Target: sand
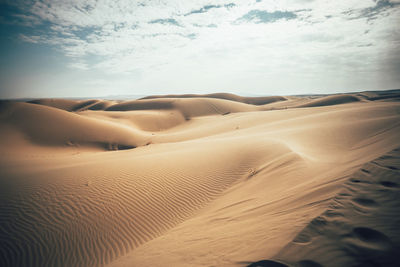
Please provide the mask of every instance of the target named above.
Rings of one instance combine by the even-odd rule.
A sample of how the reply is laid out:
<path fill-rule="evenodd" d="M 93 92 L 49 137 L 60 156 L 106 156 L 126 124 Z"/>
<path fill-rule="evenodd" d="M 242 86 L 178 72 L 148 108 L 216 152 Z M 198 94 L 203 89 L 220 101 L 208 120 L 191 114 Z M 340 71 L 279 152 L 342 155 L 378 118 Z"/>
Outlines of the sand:
<path fill-rule="evenodd" d="M 0 101 L 0 266 L 400 266 L 400 230 L 400 90 L 345 94 L 309 96 L 244 97 L 228 94 L 151 96 L 138 100 L 85 100 L 43 99 L 26 102 Z"/>

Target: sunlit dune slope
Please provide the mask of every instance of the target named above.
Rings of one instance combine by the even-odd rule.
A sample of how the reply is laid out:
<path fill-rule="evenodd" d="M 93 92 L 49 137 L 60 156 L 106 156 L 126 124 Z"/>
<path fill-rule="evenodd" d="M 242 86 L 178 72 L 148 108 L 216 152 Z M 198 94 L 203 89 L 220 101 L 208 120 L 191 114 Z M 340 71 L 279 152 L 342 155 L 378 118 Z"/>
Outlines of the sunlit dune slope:
<path fill-rule="evenodd" d="M 92 110 L 103 110 L 112 105 L 117 103 L 116 101 L 106 100 L 77 100 L 57 99 L 39 99 L 35 100 L 29 101 L 29 103 L 43 105 L 65 110 L 68 111 L 76 111 L 89 109 Z"/>
<path fill-rule="evenodd" d="M 316 99 L 309 102 L 308 103 L 297 106 L 298 107 L 311 107 L 324 106 L 342 104 L 346 103 L 357 102 L 361 100 L 356 96 L 352 95 L 334 95 L 332 96 L 328 96 Z"/>
<path fill-rule="evenodd" d="M 131 148 L 146 144 L 146 135 L 138 131 L 133 128 L 107 121 L 89 118 L 62 110 L 45 106 L 25 103 L 2 103 L 0 114 L 1 118 L 0 126 L 8 131 L 2 134 L 1 140 L 3 147 L 12 149 L 15 144 L 8 142 L 10 138 L 14 140 L 15 135 L 8 135 L 7 132 L 12 132 L 21 135 L 21 141 L 30 142 L 37 145 L 60 146 L 90 146 L 105 149 Z"/>
<path fill-rule="evenodd" d="M 271 103 L 276 102 L 283 101 L 287 100 L 287 98 L 280 96 L 255 97 L 244 97 L 232 94 L 226 93 L 213 93 L 215 94 L 196 95 L 196 94 L 174 95 L 160 95 L 148 96 L 141 99 L 145 99 L 168 98 L 205 98 L 203 97 L 211 98 L 222 99 L 245 103 L 248 104 L 258 105 L 262 105 Z"/>

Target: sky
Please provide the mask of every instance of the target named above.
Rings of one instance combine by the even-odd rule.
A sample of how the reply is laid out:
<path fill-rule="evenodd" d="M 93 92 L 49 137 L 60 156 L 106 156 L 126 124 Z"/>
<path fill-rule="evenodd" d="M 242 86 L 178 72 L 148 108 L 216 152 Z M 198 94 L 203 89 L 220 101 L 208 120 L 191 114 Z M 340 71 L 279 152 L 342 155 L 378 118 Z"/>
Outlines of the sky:
<path fill-rule="evenodd" d="M 109 96 L 228 92 L 243 95 L 272 95 L 321 94 L 373 90 L 400 89 L 400 0 L 197 0 L 193 1 L 159 0 L 0 0 L 0 98 L 83 97 L 100 97 Z"/>

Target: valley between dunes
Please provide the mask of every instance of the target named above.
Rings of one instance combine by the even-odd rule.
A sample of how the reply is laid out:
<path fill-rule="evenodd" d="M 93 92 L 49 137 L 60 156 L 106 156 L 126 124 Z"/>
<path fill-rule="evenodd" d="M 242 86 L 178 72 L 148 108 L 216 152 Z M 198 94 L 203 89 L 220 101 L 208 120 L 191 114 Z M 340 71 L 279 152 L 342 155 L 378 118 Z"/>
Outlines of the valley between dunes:
<path fill-rule="evenodd" d="M 400 266 L 400 90 L 335 95 L 313 96 L 242 97 L 230 94 L 152 96 L 137 100 L 87 100 L 43 99 L 26 102 L 0 101 L 0 266 L 311 266 Z"/>

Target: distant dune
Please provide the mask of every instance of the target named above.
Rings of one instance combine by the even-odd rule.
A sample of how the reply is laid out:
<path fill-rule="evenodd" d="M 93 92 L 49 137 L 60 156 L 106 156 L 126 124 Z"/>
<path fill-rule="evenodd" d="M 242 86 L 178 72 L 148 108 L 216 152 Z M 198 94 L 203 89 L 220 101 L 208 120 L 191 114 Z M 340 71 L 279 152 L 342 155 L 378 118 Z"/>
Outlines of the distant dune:
<path fill-rule="evenodd" d="M 356 96 L 352 95 L 348 95 L 342 94 L 344 95 L 335 95 L 323 97 L 310 101 L 308 103 L 297 106 L 298 107 L 311 107 L 326 106 L 342 104 L 356 102 L 360 101 L 360 99 Z"/>
<path fill-rule="evenodd" d="M 141 99 L 145 99 L 168 98 L 211 98 L 222 99 L 250 104 L 255 105 L 262 105 L 280 101 L 283 101 L 288 100 L 284 97 L 280 96 L 254 97 L 244 97 L 228 93 L 213 93 L 215 94 L 210 94 L 198 95 L 194 94 L 174 95 L 160 95 L 148 96 Z"/>
<path fill-rule="evenodd" d="M 245 97 L 229 94 L 149 96 L 138 100 L 83 100 L 43 99 L 26 102 L 0 101 L 0 266 L 305 266 L 400 266 L 400 151 L 400 90 L 317 96 L 291 96 Z"/>

